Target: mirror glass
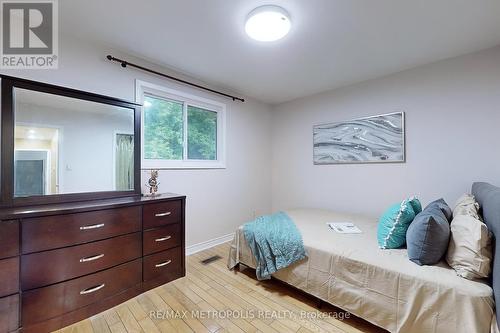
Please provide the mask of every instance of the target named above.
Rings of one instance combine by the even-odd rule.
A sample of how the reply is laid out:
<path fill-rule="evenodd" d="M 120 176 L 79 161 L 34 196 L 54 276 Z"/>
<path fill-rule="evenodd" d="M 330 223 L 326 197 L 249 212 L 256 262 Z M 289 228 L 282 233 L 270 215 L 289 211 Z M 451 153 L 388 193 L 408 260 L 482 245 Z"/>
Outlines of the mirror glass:
<path fill-rule="evenodd" d="M 134 109 L 127 108 L 29 90 L 14 88 L 15 112 L 14 177 L 14 197 L 20 197 L 102 191 L 121 191 L 134 190 Z"/>

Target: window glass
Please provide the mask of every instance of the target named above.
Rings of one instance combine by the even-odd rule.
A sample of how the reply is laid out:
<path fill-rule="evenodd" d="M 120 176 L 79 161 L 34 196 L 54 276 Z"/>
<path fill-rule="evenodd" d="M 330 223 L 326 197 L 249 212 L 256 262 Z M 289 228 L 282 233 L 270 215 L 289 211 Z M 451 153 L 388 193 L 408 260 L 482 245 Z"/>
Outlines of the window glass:
<path fill-rule="evenodd" d="M 144 114 L 144 159 L 183 160 L 183 103 L 155 97 L 154 96 L 144 95 L 144 106 L 143 110 Z"/>
<path fill-rule="evenodd" d="M 188 142 L 187 147 L 187 157 L 191 160 L 217 160 L 217 113 L 215 112 L 192 106 L 188 106 L 187 111 L 187 127 L 188 131 L 187 138 Z"/>

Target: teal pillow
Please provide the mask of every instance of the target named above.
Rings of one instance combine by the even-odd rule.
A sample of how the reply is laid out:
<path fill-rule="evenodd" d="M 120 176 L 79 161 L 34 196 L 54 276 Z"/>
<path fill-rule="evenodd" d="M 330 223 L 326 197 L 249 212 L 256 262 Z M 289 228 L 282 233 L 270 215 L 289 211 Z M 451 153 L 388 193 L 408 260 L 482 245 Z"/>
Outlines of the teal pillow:
<path fill-rule="evenodd" d="M 421 204 L 418 199 L 414 198 L 404 200 L 400 203 L 395 204 L 385 211 L 379 220 L 377 234 L 378 244 L 381 249 L 392 249 L 402 247 L 406 242 L 406 233 L 409 226 L 417 214 L 415 210 L 419 213 L 422 209 Z"/>
<path fill-rule="evenodd" d="M 412 197 L 408 199 L 408 200 L 414 211 L 416 217 L 419 213 L 423 211 L 421 203 L 416 197 Z"/>

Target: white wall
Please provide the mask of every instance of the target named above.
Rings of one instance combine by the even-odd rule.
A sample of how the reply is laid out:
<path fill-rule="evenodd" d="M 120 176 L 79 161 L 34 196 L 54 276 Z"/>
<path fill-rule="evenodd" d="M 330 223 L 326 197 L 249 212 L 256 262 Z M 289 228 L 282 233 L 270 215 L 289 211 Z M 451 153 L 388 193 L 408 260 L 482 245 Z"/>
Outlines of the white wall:
<path fill-rule="evenodd" d="M 104 58 L 110 53 L 117 57 L 123 57 L 170 74 L 179 74 L 145 62 L 105 46 L 91 44 L 72 38 L 63 37 L 60 44 L 59 70 L 2 70 L 1 73 L 122 98 L 133 101 L 135 97 L 135 79 L 161 84 L 173 89 L 178 89 L 222 102 L 227 104 L 226 169 L 218 170 L 182 170 L 172 171 L 166 170 L 160 172 L 160 192 L 174 192 L 187 195 L 186 241 L 188 246 L 231 233 L 239 225 L 252 218 L 254 213 L 258 214 L 269 213 L 271 205 L 271 178 L 270 115 L 270 107 L 266 105 L 248 98 L 244 104 L 176 84 L 132 69 L 122 69 L 118 64 L 110 62 Z M 146 182 L 147 174 L 143 172 L 142 183 Z"/>
<path fill-rule="evenodd" d="M 273 132 L 272 197 L 274 210 L 296 207 L 315 207 L 378 215 L 390 204 L 415 193 L 426 203 L 442 196 L 452 206 L 459 195 L 469 190 L 473 181 L 487 181 L 500 185 L 500 79 L 500 47 L 489 50 L 444 61 L 344 88 L 297 100 L 277 106 L 272 113 Z M 388 113 L 395 111 L 406 111 L 406 146 L 407 160 L 406 164 L 312 165 L 312 124 L 347 120 L 358 117 Z"/>

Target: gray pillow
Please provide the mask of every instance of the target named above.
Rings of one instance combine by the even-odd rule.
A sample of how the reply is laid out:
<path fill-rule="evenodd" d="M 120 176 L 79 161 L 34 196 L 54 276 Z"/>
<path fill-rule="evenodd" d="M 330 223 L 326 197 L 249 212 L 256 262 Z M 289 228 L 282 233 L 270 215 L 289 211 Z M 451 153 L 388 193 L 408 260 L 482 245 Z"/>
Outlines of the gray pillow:
<path fill-rule="evenodd" d="M 497 320 L 497 323 L 500 323 L 500 312 L 498 306 L 500 303 L 500 244 L 495 242 L 500 238 L 500 188 L 484 182 L 478 182 L 473 184 L 472 189 L 472 193 L 479 204 L 481 208 L 484 221 L 488 228 L 493 234 L 493 240 L 494 248 L 492 272 L 492 285 L 497 306 L 496 316 Z"/>
<path fill-rule="evenodd" d="M 426 207 L 422 212 L 417 215 L 409 227 L 406 235 L 408 255 L 409 259 L 419 265 L 432 265 L 438 263 L 444 255 L 448 247 L 450 232 L 449 222 L 443 210 L 447 211 L 441 202 L 437 203 L 433 202 Z M 450 211 L 452 210 L 448 207 Z"/>
<path fill-rule="evenodd" d="M 443 213 L 448 221 L 451 222 L 453 217 L 453 212 L 449 206 L 445 201 L 443 198 L 442 198 L 429 203 L 427 207 L 434 205 L 436 205 Z"/>

